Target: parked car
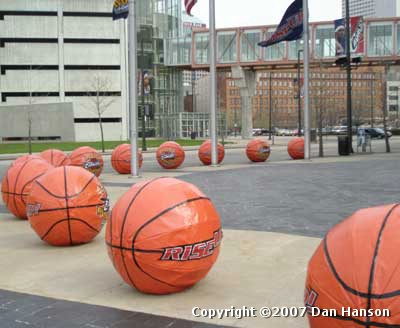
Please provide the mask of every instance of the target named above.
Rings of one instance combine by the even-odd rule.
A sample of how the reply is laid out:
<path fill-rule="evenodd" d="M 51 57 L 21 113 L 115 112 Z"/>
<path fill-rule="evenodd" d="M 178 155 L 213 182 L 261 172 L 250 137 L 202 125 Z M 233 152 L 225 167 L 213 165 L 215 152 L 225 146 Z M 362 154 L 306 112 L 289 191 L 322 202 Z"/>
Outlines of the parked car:
<path fill-rule="evenodd" d="M 347 126 L 336 126 L 332 129 L 332 133 L 337 134 L 337 135 L 346 134 L 347 132 Z"/>
<path fill-rule="evenodd" d="M 364 130 L 367 135 L 371 136 L 371 139 L 381 139 L 385 138 L 385 134 L 383 129 L 379 128 L 361 128 Z M 392 134 L 390 131 L 387 131 L 387 134 L 389 138 L 393 135 Z"/>

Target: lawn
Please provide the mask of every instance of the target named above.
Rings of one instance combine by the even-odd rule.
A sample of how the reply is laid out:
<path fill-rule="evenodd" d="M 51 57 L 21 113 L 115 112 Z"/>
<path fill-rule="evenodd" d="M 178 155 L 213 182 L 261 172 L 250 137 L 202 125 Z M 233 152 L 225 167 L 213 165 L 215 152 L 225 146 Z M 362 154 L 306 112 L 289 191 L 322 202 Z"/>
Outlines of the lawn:
<path fill-rule="evenodd" d="M 59 149 L 65 151 L 72 151 L 77 148 L 83 146 L 89 146 L 99 150 L 101 149 L 101 142 L 48 142 L 44 143 L 32 143 L 32 152 L 35 153 L 40 152 L 44 150 L 54 148 Z M 24 153 L 28 153 L 28 143 L 2 143 L 0 146 L 0 154 L 9 154 Z M 192 140 L 182 139 L 175 141 L 182 146 L 199 146 L 204 140 Z M 147 147 L 157 147 L 167 140 L 161 139 L 147 139 L 146 142 Z M 106 141 L 105 146 L 106 150 L 110 150 L 114 149 L 117 145 L 128 142 L 126 141 Z M 139 140 L 138 143 L 139 148 L 141 148 L 141 140 Z"/>

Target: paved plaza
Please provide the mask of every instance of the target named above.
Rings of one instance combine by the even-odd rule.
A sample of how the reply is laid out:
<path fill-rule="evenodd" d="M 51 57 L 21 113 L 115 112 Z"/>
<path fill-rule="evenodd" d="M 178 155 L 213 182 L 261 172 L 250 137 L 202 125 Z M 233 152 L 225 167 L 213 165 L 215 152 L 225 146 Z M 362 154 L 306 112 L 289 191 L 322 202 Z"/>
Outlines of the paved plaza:
<path fill-rule="evenodd" d="M 307 328 L 306 318 L 242 318 L 210 319 L 192 316 L 192 308 L 221 309 L 248 307 L 302 306 L 307 263 L 326 232 L 334 225 L 358 209 L 378 205 L 399 202 L 399 141 L 394 139 L 394 154 L 385 154 L 381 151 L 373 154 L 344 157 L 332 157 L 338 148 L 333 140 L 326 148 L 332 154 L 326 158 L 295 162 L 288 159 L 284 145 L 276 144 L 270 162 L 252 165 L 243 156 L 243 147 L 227 149 L 227 160 L 221 167 L 213 168 L 195 165 L 195 154 L 187 153 L 188 163 L 181 169 L 171 172 L 163 171 L 153 166 L 153 153 L 146 154 L 143 175 L 139 180 L 117 175 L 108 168 L 101 178 L 109 193 L 113 204 L 132 184 L 145 179 L 160 176 L 174 176 L 197 185 L 212 199 L 221 217 L 224 233 L 220 256 L 215 266 L 206 278 L 192 288 L 180 293 L 164 296 L 143 295 L 124 283 L 114 269 L 107 255 L 103 233 L 90 244 L 69 248 L 56 248 L 43 244 L 31 230 L 28 222 L 14 219 L 0 202 L 0 309 L 0 327 L 86 327 L 90 328 L 123 327 L 186 327 L 207 328 L 215 325 L 233 327 Z M 383 150 L 381 142 L 375 148 Z"/>

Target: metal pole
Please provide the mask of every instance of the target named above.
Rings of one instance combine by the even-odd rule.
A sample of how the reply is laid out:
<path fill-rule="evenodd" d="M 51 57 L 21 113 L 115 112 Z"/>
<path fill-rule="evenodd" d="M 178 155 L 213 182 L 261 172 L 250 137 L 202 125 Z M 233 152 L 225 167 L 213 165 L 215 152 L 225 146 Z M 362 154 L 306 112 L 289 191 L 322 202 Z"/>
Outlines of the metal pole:
<path fill-rule="evenodd" d="M 269 140 L 273 139 L 272 138 L 272 72 L 270 72 L 269 77 Z"/>
<path fill-rule="evenodd" d="M 298 51 L 298 70 L 297 74 L 298 90 L 298 135 L 300 138 L 302 134 L 301 132 L 302 128 L 301 117 L 301 81 L 300 74 L 301 76 L 300 58 L 301 60 L 300 55 L 302 51 L 304 50 L 300 49 Z"/>
<path fill-rule="evenodd" d="M 370 110 L 371 114 L 371 128 L 375 127 L 374 126 L 374 92 L 374 81 L 375 77 L 374 73 L 373 75 L 371 74 L 370 86 L 371 104 Z"/>
<path fill-rule="evenodd" d="M 129 48 L 129 98 L 130 120 L 130 131 L 131 153 L 131 173 L 132 177 L 138 177 L 138 159 L 137 152 L 138 154 L 137 139 L 137 89 L 138 85 L 137 76 L 137 32 L 136 21 L 135 0 L 129 0 L 129 14 L 128 18 L 129 42 L 128 40 Z"/>
<path fill-rule="evenodd" d="M 215 0 L 209 0 L 209 15 L 210 37 L 210 69 L 210 101 L 211 129 L 211 164 L 214 166 L 218 165 L 217 145 L 216 108 L 216 94 L 217 90 L 216 69 L 216 39 L 215 16 Z"/>
<path fill-rule="evenodd" d="M 349 142 L 348 145 L 348 153 L 351 154 L 352 152 L 352 87 L 351 82 L 352 84 L 351 69 L 351 63 L 350 34 L 350 23 L 349 4 L 349 0 L 346 0 L 346 50 L 347 64 L 346 68 L 347 72 L 347 133 Z"/>
<path fill-rule="evenodd" d="M 145 114 L 145 96 L 144 75 L 144 30 L 142 30 L 141 33 L 141 57 L 142 61 L 141 66 L 141 83 L 142 103 L 142 151 L 146 151 L 147 150 L 146 141 L 146 130 L 145 121 L 146 123 Z"/>
<path fill-rule="evenodd" d="M 391 149 L 388 136 L 387 129 L 387 105 L 388 107 L 387 101 L 388 93 L 387 95 L 388 75 L 388 70 L 389 68 L 387 63 L 386 62 L 385 67 L 383 81 L 383 94 L 384 98 L 383 105 L 383 125 L 384 129 L 385 139 L 386 152 L 389 153 L 391 152 Z"/>
<path fill-rule="evenodd" d="M 311 159 L 310 133 L 310 114 L 309 91 L 309 34 L 308 11 L 308 0 L 303 0 L 303 11 L 304 43 L 304 103 L 304 131 L 305 141 L 304 152 L 306 161 Z"/>

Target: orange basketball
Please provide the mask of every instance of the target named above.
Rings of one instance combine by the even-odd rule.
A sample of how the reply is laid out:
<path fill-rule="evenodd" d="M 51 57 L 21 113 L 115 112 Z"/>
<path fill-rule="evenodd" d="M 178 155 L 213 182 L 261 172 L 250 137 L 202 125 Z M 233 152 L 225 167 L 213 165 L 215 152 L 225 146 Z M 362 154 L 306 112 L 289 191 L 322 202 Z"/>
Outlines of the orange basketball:
<path fill-rule="evenodd" d="M 107 224 L 106 237 L 108 252 L 114 266 L 126 283 L 145 293 L 156 294 L 167 294 L 181 291 L 192 286 L 205 277 L 217 259 L 219 252 L 222 235 L 220 219 L 211 201 L 194 185 L 173 178 L 161 178 L 143 182 L 135 185 L 119 199 L 112 211 L 111 217 Z"/>
<path fill-rule="evenodd" d="M 65 165 L 69 165 L 70 160 L 68 156 L 62 151 L 57 149 L 49 149 L 40 153 L 40 156 L 47 161 L 52 165 L 55 167 L 63 166 Z"/>
<path fill-rule="evenodd" d="M 2 196 L 4 203 L 11 213 L 18 218 L 25 219 L 27 218 L 26 211 L 27 198 L 32 187 L 34 181 L 48 171 L 54 167 L 48 163 L 48 162 L 36 156 L 34 157 L 28 157 L 23 160 L 18 160 L 9 167 L 3 178 L 1 192 L 2 190 Z"/>
<path fill-rule="evenodd" d="M 75 166 L 79 166 L 89 171 L 99 177 L 102 171 L 104 163 L 103 159 L 101 154 L 97 152 L 94 148 L 86 146 L 75 149 L 70 155 L 70 165 Z"/>
<path fill-rule="evenodd" d="M 111 163 L 114 170 L 121 174 L 127 174 L 131 173 L 131 153 L 130 144 L 121 144 L 114 149 L 111 156 Z M 143 161 L 143 157 L 142 152 L 138 149 L 139 167 L 140 169 L 142 166 Z"/>
<path fill-rule="evenodd" d="M 264 162 L 269 158 L 271 150 L 269 145 L 266 141 L 259 139 L 254 139 L 247 144 L 246 150 L 246 154 L 250 161 L 255 162 Z"/>
<path fill-rule="evenodd" d="M 170 141 L 162 144 L 158 149 L 156 155 L 157 160 L 160 165 L 161 166 L 166 169 L 175 169 L 179 167 L 184 162 L 185 158 L 185 153 L 183 149 L 179 144 L 175 142 Z"/>
<path fill-rule="evenodd" d="M 23 155 L 19 157 L 12 162 L 11 165 L 12 166 L 19 163 L 27 161 L 29 159 L 39 159 L 43 160 L 43 158 L 39 155 Z"/>
<path fill-rule="evenodd" d="M 211 165 L 211 140 L 205 140 L 200 147 L 198 152 L 198 156 L 201 162 L 205 165 Z M 224 146 L 222 144 L 218 143 L 217 151 L 218 153 L 218 164 L 219 164 L 223 161 L 225 154 Z"/>
<path fill-rule="evenodd" d="M 289 142 L 288 147 L 288 153 L 291 157 L 291 158 L 295 160 L 304 159 L 304 139 L 302 138 L 294 138 Z"/>
<path fill-rule="evenodd" d="M 69 166 L 64 166 L 52 170 L 40 178 L 36 180 L 28 197 L 27 214 L 31 225 L 33 229 L 41 239 L 54 246 L 69 246 L 87 243 L 96 237 L 101 230 L 103 223 L 107 220 L 109 213 L 109 203 L 106 191 L 99 181 L 97 177 L 82 168 Z"/>
<path fill-rule="evenodd" d="M 336 226 L 329 232 L 313 256 L 308 267 L 305 302 L 309 310 L 309 320 L 311 328 L 375 327 L 400 327 L 400 251 L 400 240 L 398 233 L 400 226 L 400 204 L 390 205 L 360 210 L 347 219 Z M 323 308 L 336 311 L 330 312 L 328 317 L 323 315 Z M 389 310 L 389 316 L 382 316 L 384 310 Z"/>

